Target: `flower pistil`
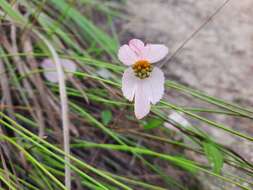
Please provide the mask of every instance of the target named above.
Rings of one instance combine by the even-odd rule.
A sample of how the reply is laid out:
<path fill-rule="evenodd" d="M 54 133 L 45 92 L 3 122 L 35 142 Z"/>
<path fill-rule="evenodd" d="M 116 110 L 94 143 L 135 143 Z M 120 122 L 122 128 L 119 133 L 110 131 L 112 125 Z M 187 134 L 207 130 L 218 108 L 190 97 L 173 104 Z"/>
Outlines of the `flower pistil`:
<path fill-rule="evenodd" d="M 141 79 L 144 79 L 149 77 L 153 69 L 153 66 L 146 60 L 141 60 L 137 61 L 134 65 L 133 63 L 132 69 L 134 70 L 135 76 Z"/>

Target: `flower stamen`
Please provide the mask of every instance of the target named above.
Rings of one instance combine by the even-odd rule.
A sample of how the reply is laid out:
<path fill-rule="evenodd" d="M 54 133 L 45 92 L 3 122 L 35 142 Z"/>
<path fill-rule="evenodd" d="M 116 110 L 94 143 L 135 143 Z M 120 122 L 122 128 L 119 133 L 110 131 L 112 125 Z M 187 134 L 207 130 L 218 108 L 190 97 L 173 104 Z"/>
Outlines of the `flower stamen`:
<path fill-rule="evenodd" d="M 134 69 L 135 76 L 136 76 L 141 79 L 144 79 L 149 77 L 153 69 L 153 66 L 146 60 L 140 60 L 136 62 L 132 67 L 133 71 Z"/>

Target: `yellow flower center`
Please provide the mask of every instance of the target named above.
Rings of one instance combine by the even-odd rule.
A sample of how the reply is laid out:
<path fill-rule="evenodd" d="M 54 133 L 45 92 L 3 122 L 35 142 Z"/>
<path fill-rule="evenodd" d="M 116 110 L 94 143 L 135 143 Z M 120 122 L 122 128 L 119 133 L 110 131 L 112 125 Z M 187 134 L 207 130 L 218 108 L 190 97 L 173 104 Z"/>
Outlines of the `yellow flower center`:
<path fill-rule="evenodd" d="M 144 79 L 149 77 L 153 69 L 153 66 L 146 60 L 140 60 L 136 62 L 132 67 L 133 71 L 134 69 L 135 76 L 136 76 L 141 79 Z"/>

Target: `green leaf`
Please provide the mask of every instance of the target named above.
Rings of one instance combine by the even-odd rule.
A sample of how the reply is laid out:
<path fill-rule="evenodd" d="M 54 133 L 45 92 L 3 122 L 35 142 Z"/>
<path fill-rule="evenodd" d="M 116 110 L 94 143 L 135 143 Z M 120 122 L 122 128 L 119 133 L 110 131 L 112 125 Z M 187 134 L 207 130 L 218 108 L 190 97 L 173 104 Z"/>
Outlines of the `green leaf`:
<path fill-rule="evenodd" d="M 161 126 L 162 125 L 164 121 L 160 119 L 156 118 L 153 118 L 147 122 L 144 126 L 144 129 L 147 130 L 156 128 Z"/>
<path fill-rule="evenodd" d="M 205 153 L 210 164 L 213 168 L 213 172 L 218 173 L 216 174 L 220 174 L 221 172 L 222 166 L 223 168 L 224 158 L 222 152 L 218 149 L 216 145 L 210 142 L 205 142 L 203 145 Z"/>
<path fill-rule="evenodd" d="M 174 163 L 178 165 L 176 166 L 178 166 L 184 169 L 189 172 L 193 173 L 194 174 L 198 172 L 198 169 L 194 166 L 196 166 L 196 163 L 193 161 L 192 161 L 180 156 L 176 156 L 174 157 L 175 159 Z"/>
<path fill-rule="evenodd" d="M 105 125 L 107 125 L 111 122 L 112 118 L 112 114 L 110 110 L 104 110 L 106 111 L 102 111 L 101 114 L 102 123 Z"/>

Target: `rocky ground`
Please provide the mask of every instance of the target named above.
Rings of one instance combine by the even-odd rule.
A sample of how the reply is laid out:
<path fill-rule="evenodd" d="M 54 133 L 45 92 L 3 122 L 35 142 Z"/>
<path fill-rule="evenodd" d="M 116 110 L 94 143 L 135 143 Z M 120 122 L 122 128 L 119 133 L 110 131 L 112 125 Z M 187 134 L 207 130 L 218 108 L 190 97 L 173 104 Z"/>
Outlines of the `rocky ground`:
<path fill-rule="evenodd" d="M 252 83 L 253 79 L 253 0 L 231 0 L 214 19 L 198 33 L 171 62 L 165 65 L 163 69 L 166 74 L 167 78 L 176 79 L 183 83 L 206 92 L 211 95 L 249 106 L 253 106 L 253 87 Z M 123 25 L 122 39 L 128 40 L 130 37 L 141 38 L 148 42 L 165 43 L 170 49 L 172 53 L 225 1 L 223 0 L 127 0 L 125 10 L 128 16 Z M 230 136 L 214 129 L 207 128 L 207 130 L 227 145 L 238 151 L 250 161 L 253 162 L 253 146 L 248 142 Z M 219 116 L 215 117 L 213 119 L 246 133 L 253 135 L 253 124 L 247 121 L 240 121 Z M 203 176 L 199 179 L 207 189 L 216 190 L 226 187 L 223 189 L 237 189 L 234 187 L 230 187 L 213 179 L 207 180 L 200 180 L 207 177 Z"/>

